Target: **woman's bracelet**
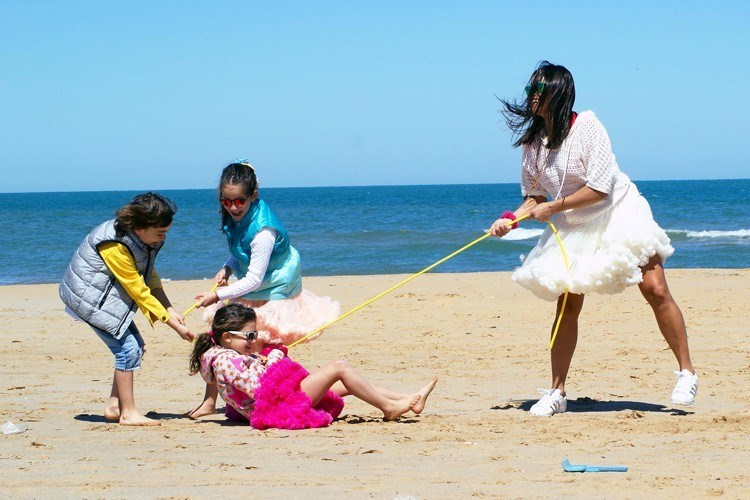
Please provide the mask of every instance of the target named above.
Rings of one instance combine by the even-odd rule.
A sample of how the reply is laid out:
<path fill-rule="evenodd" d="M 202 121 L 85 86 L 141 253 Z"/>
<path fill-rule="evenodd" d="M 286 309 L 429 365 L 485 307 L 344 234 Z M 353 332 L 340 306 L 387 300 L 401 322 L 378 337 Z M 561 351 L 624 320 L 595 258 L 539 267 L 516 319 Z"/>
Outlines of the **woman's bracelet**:
<path fill-rule="evenodd" d="M 510 211 L 506 211 L 499 217 L 502 219 L 507 219 L 515 221 L 516 217 L 514 213 Z M 511 229 L 514 229 L 518 227 L 518 223 L 516 221 L 511 227 Z"/>

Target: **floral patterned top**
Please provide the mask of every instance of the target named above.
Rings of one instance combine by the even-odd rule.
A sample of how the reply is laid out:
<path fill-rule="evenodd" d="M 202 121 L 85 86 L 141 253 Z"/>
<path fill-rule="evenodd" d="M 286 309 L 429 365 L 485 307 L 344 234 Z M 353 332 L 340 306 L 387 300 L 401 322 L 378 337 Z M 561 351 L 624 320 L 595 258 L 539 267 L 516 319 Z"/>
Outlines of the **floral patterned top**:
<path fill-rule="evenodd" d="M 255 390 L 260 386 L 260 379 L 267 367 L 283 358 L 284 354 L 281 350 L 275 349 L 271 350 L 267 357 L 256 355 L 243 355 L 234 350 L 215 345 L 201 356 L 201 376 L 208 383 L 217 383 L 219 393 L 223 400 L 245 417 L 249 419 L 253 409 Z"/>

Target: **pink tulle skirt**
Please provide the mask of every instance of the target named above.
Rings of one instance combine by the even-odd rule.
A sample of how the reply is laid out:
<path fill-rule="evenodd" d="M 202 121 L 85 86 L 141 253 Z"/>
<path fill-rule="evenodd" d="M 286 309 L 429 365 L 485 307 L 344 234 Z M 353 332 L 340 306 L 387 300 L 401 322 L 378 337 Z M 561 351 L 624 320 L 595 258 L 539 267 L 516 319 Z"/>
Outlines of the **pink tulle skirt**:
<path fill-rule="evenodd" d="M 317 405 L 313 406 L 310 397 L 300 389 L 300 383 L 309 374 L 305 368 L 288 358 L 284 358 L 269 366 L 260 379 L 260 385 L 254 393 L 254 405 L 250 419 L 251 426 L 256 429 L 263 430 L 270 428 L 293 430 L 324 427 L 328 425 L 339 416 L 344 406 L 344 400 L 329 390 Z"/>
<path fill-rule="evenodd" d="M 294 297 L 288 299 L 265 301 L 254 301 L 237 298 L 230 301 L 245 305 L 254 309 L 257 315 L 257 329 L 261 332 L 265 332 L 264 338 L 268 344 L 280 343 L 286 345 L 290 344 L 332 321 L 340 315 L 342 305 L 326 296 L 320 297 L 309 291 L 303 289 L 301 293 Z M 222 301 L 206 308 L 203 314 L 203 320 L 210 324 L 216 311 L 225 305 Z M 319 332 L 305 341 L 307 342 L 317 337 L 323 332 Z"/>

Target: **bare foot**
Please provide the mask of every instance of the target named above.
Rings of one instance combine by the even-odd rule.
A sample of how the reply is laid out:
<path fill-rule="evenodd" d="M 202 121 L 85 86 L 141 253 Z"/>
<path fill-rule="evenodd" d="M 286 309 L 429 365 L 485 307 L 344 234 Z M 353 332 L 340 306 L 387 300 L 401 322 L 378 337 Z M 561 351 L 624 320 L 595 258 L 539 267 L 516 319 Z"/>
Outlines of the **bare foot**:
<path fill-rule="evenodd" d="M 202 404 L 198 407 L 193 410 L 188 412 L 183 415 L 191 419 L 197 419 L 204 416 L 211 415 L 216 413 L 216 407 L 215 402 L 204 400 Z"/>
<path fill-rule="evenodd" d="M 423 387 L 418 391 L 420 398 L 418 402 L 410 409 L 416 414 L 420 414 L 423 410 L 425 406 L 426 401 L 428 397 L 436 385 L 439 377 L 433 377 L 430 382 Z"/>
<path fill-rule="evenodd" d="M 421 396 L 417 394 L 398 400 L 390 400 L 388 407 L 382 410 L 384 414 L 384 420 L 389 421 L 396 420 L 405 413 L 412 409 L 418 402 Z"/>
<path fill-rule="evenodd" d="M 120 411 L 118 406 L 107 405 L 105 408 L 103 413 L 105 418 L 110 421 L 120 421 Z"/>
<path fill-rule="evenodd" d="M 119 420 L 119 425 L 134 426 L 160 426 L 162 422 L 155 420 L 151 419 L 140 414 L 136 412 L 126 415 L 122 415 Z"/>

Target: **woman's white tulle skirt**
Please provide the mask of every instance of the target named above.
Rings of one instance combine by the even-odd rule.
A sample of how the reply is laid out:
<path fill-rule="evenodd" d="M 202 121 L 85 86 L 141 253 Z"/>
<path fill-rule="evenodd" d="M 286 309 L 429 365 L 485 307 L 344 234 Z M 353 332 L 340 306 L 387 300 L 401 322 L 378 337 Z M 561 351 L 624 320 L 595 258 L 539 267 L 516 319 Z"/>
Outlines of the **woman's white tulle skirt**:
<path fill-rule="evenodd" d="M 563 217 L 556 217 L 553 222 L 563 243 L 570 266 L 569 272 L 566 268 L 561 249 L 550 227 L 546 229 L 535 247 L 523 260 L 523 264 L 514 270 L 511 278 L 544 300 L 554 301 L 567 290 L 576 294 L 601 293 L 610 294 L 619 293 L 629 286 L 641 283 L 643 278 L 640 267 L 646 265 L 652 256 L 659 255 L 664 262 L 674 251 L 667 234 L 654 220 L 649 204 L 639 193 L 635 185 L 631 183 L 626 194 L 609 211 L 590 221 L 577 225 L 568 224 Z"/>
<path fill-rule="evenodd" d="M 327 296 L 320 297 L 304 288 L 301 293 L 294 297 L 288 299 L 265 301 L 253 301 L 240 298 L 232 299 L 231 302 L 239 303 L 253 308 L 257 316 L 257 328 L 268 343 L 279 343 L 288 345 L 316 330 L 337 318 L 341 312 L 341 305 Z M 210 324 L 216 311 L 225 305 L 222 301 L 204 309 L 203 320 Z M 307 342 L 317 337 L 323 332 L 319 332 L 305 341 Z"/>

